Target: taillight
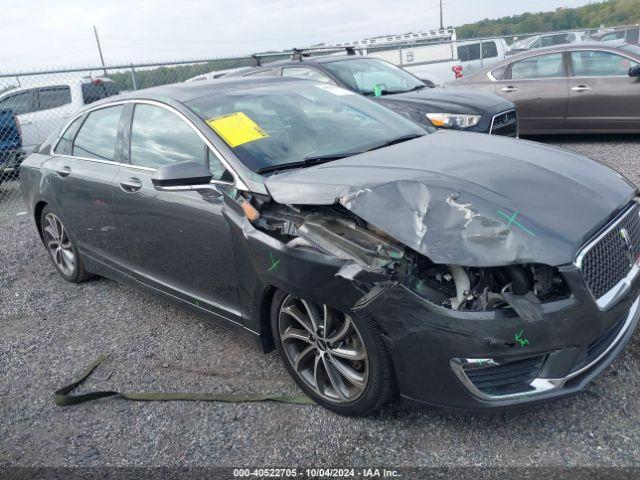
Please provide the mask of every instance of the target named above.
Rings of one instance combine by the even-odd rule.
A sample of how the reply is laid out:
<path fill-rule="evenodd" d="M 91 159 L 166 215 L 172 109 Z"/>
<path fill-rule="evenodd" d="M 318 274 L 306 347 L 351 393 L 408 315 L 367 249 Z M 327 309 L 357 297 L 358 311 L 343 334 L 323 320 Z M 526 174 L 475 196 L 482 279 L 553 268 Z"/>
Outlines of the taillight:
<path fill-rule="evenodd" d="M 463 66 L 459 65 L 457 65 L 452 67 L 452 72 L 453 70 L 456 79 L 462 78 L 463 76 Z"/>
<path fill-rule="evenodd" d="M 102 84 L 102 80 L 100 79 L 93 79 L 92 82 L 92 84 L 97 86 Z"/>

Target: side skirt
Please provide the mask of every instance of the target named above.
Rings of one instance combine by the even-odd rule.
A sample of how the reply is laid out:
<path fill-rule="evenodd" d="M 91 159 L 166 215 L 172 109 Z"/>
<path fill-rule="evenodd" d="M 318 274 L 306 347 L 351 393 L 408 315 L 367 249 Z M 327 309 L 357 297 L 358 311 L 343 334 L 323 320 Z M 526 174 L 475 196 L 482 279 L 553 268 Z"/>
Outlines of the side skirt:
<path fill-rule="evenodd" d="M 130 275 L 112 266 L 108 265 L 85 252 L 81 252 L 87 270 L 98 275 L 108 278 L 120 283 L 129 284 L 141 289 L 172 303 L 182 309 L 188 310 L 208 319 L 214 321 L 217 325 L 239 334 L 244 339 L 254 347 L 264 352 L 263 342 L 259 333 L 246 327 L 240 323 L 221 314 L 187 301 L 183 299 L 145 283 Z"/>

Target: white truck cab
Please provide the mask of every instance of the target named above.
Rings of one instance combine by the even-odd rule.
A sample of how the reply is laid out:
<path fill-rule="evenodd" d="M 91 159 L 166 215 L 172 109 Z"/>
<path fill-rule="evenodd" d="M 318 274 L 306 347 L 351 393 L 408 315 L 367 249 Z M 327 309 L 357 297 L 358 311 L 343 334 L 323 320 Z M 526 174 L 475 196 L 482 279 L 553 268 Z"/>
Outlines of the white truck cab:
<path fill-rule="evenodd" d="M 504 39 L 498 38 L 458 41 L 455 29 L 449 28 L 423 32 L 370 38 L 350 43 L 331 45 L 339 47 L 351 47 L 359 53 L 387 61 L 405 69 L 424 81 L 433 85 L 440 85 L 469 74 L 501 61 L 506 57 L 509 47 Z"/>
<path fill-rule="evenodd" d="M 391 62 L 418 77 L 435 85 L 442 85 L 447 82 L 469 75 L 485 67 L 498 63 L 506 58 L 509 47 L 504 39 L 493 39 L 465 41 L 459 41 L 454 38 L 450 41 L 445 43 L 437 43 L 411 46 L 404 46 L 393 50 L 379 51 L 372 50 L 368 52 L 369 56 L 380 58 Z"/>
<path fill-rule="evenodd" d="M 68 81 L 58 81 L 50 83 L 44 83 L 37 86 L 20 87 L 4 92 L 0 96 L 0 109 L 12 111 L 16 117 L 22 133 L 23 149 L 27 152 L 33 151 L 62 121 L 84 106 L 100 99 L 117 94 L 118 90 L 110 79 L 99 77 L 91 78 L 87 77 Z"/>

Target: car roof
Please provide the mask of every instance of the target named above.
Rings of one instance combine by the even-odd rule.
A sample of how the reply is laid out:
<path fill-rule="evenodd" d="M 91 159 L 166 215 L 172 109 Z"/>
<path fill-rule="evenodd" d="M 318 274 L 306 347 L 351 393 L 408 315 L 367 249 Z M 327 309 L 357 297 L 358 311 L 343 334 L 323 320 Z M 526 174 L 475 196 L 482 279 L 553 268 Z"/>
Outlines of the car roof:
<path fill-rule="evenodd" d="M 600 37 L 613 33 L 625 32 L 628 29 L 624 28 L 614 28 L 616 29 L 606 30 L 601 32 L 597 32 L 591 35 L 591 37 Z"/>
<path fill-rule="evenodd" d="M 283 60 L 272 62 L 256 67 L 249 68 L 251 70 L 255 70 L 259 68 L 265 68 L 275 66 L 306 64 L 321 64 L 332 63 L 338 61 L 343 61 L 375 58 L 362 55 L 350 55 L 342 54 L 340 55 L 328 55 L 304 57 L 300 60 Z"/>
<path fill-rule="evenodd" d="M 180 103 L 184 103 L 197 98 L 221 95 L 229 92 L 253 88 L 260 86 L 283 84 L 294 82 L 304 82 L 308 84 L 308 80 L 292 78 L 270 77 L 222 77 L 217 79 L 178 83 L 154 87 L 136 91 L 127 92 L 119 95 L 107 97 L 91 104 L 108 103 L 121 100 L 144 99 L 161 101 L 169 99 Z"/>
<path fill-rule="evenodd" d="M 504 63 L 511 63 L 515 60 L 536 56 L 547 53 L 551 53 L 562 52 L 568 50 L 587 50 L 594 49 L 615 51 L 629 44 L 623 40 L 615 40 L 617 41 L 603 42 L 588 42 L 572 43 L 533 49 L 529 50 L 507 57 Z"/>

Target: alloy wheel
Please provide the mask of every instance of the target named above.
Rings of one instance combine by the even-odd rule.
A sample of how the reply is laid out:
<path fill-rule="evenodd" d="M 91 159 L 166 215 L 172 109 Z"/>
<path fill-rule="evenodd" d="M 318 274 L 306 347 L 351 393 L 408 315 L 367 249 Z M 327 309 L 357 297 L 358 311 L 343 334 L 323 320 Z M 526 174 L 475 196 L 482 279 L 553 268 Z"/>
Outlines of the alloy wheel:
<path fill-rule="evenodd" d="M 50 212 L 45 215 L 43 233 L 45 244 L 50 255 L 58 269 L 66 276 L 72 276 L 76 268 L 76 257 L 72 247 L 70 238 L 60 219 L 53 213 Z"/>
<path fill-rule="evenodd" d="M 324 305 L 319 305 L 287 295 L 280 308 L 278 319 L 279 336 L 288 361 L 297 375 L 322 398 L 334 403 L 348 403 L 356 400 L 365 392 L 369 378 L 369 358 L 364 342 L 356 324 L 350 316 Z"/>

